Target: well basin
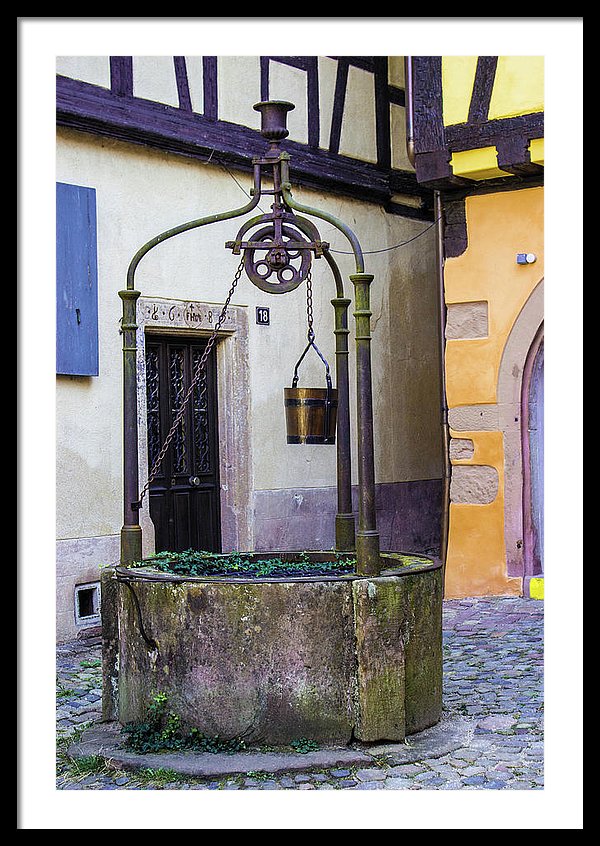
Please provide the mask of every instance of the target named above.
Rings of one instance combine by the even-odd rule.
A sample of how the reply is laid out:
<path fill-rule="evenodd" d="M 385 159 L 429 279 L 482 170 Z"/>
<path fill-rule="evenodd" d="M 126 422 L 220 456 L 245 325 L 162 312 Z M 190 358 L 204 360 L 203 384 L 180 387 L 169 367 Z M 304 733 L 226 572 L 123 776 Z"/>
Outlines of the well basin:
<path fill-rule="evenodd" d="M 363 742 L 398 741 L 437 722 L 442 712 L 442 572 L 439 560 L 382 552 L 382 574 L 376 577 L 351 575 L 284 578 L 185 577 L 156 572 L 149 568 L 111 568 L 103 576 L 103 718 L 124 723 L 141 721 L 154 694 L 166 693 L 170 707 L 186 725 L 197 727 L 204 735 L 243 739 L 248 744 L 284 745 L 302 737 L 323 744 L 345 744 L 355 739 Z"/>

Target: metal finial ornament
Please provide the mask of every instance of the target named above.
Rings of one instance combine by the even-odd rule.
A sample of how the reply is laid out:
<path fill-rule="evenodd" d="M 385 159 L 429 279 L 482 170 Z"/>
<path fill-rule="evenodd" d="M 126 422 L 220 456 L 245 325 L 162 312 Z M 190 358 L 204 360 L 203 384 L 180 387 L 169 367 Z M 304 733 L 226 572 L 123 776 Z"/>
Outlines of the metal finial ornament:
<path fill-rule="evenodd" d="M 228 241 L 225 245 L 237 254 L 244 250 L 246 273 L 251 282 L 263 291 L 270 293 L 286 293 L 295 289 L 306 279 L 311 268 L 313 254 L 318 259 L 330 245 L 321 241 L 319 233 L 313 223 L 296 215 L 283 198 L 284 182 L 283 164 L 287 162 L 288 157 L 280 148 L 280 143 L 290 134 L 287 125 L 287 113 L 296 107 L 287 101 L 266 101 L 258 103 L 253 108 L 261 113 L 261 134 L 271 145 L 264 155 L 252 161 L 258 172 L 257 186 L 254 190 L 254 196 L 273 195 L 272 212 L 254 218 L 242 226 L 234 241 Z M 263 167 L 272 170 L 273 189 L 267 189 L 262 186 Z"/>
<path fill-rule="evenodd" d="M 294 104 L 287 101 L 262 101 L 252 107 L 261 114 L 261 133 L 264 138 L 271 142 L 272 146 L 265 156 L 269 157 L 273 156 L 278 157 L 280 153 L 279 142 L 284 139 L 290 134 L 287 128 L 287 113 L 295 108 Z"/>

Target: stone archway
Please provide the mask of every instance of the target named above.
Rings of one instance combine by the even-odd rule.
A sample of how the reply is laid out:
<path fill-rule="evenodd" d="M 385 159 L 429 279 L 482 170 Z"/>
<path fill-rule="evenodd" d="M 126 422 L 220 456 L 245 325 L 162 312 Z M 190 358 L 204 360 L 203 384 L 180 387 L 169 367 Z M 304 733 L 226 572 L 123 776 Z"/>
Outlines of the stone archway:
<path fill-rule="evenodd" d="M 526 577 L 524 495 L 525 474 L 529 472 L 525 465 L 523 443 L 528 424 L 527 417 L 523 415 L 523 393 L 526 370 L 533 346 L 543 340 L 544 300 L 544 283 L 542 278 L 525 303 L 514 323 L 504 349 L 498 374 L 497 392 L 498 428 L 503 432 L 504 454 L 504 524 L 507 570 L 508 577 Z"/>

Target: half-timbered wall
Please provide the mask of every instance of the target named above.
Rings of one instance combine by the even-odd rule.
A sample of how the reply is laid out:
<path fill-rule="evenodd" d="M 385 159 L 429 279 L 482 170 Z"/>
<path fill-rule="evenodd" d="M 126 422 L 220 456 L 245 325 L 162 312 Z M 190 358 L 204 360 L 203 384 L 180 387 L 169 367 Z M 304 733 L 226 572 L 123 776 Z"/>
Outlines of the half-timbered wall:
<path fill-rule="evenodd" d="M 543 56 L 438 56 L 440 57 L 413 57 L 415 165 L 418 181 L 443 190 L 461 188 L 468 191 L 485 181 L 499 187 L 517 187 L 520 179 L 542 178 L 544 159 L 544 77 Z"/>
<path fill-rule="evenodd" d="M 294 175 L 297 183 L 384 204 L 388 211 L 431 219 L 431 192 L 418 185 L 406 153 L 404 126 L 405 95 L 402 57 L 230 56 L 138 56 L 130 57 L 63 57 L 57 63 L 57 119 L 59 124 L 207 160 L 218 153 L 219 160 L 247 169 L 250 158 L 264 150 L 259 133 L 260 117 L 252 105 L 266 99 L 287 99 L 296 105 L 289 117 L 289 139 L 282 145 L 294 154 Z"/>
<path fill-rule="evenodd" d="M 415 168 L 418 181 L 440 190 L 444 227 L 444 280 L 446 312 L 445 376 L 450 432 L 451 474 L 446 589 L 447 597 L 527 592 L 529 578 L 541 570 L 530 561 L 527 525 L 533 508 L 525 479 L 529 472 L 527 419 L 524 413 L 524 375 L 533 343 L 543 337 L 544 215 L 544 57 L 528 56 L 440 56 L 413 58 Z"/>
<path fill-rule="evenodd" d="M 118 561 L 122 514 L 121 351 L 119 290 L 124 288 L 128 264 L 139 247 L 157 234 L 183 222 L 245 205 L 251 185 L 247 156 L 265 152 L 253 104 L 268 96 L 294 101 L 288 147 L 294 196 L 349 223 L 359 237 L 372 283 L 373 366 L 378 523 L 383 548 L 428 549 L 439 543 L 441 447 L 434 226 L 428 206 L 430 190 L 418 187 L 403 154 L 402 60 L 365 58 L 242 57 L 236 61 L 229 57 L 67 58 L 58 60 L 57 181 L 95 190 L 97 219 L 98 285 L 98 376 L 57 376 L 57 505 L 59 638 L 70 639 L 80 630 L 72 609 L 76 586 L 97 582 L 100 565 Z M 222 548 L 331 548 L 335 514 L 335 446 L 286 444 L 283 393 L 307 338 L 305 286 L 282 296 L 266 295 L 242 276 L 217 345 L 217 364 Z M 138 290 L 140 480 L 143 485 L 147 472 L 144 342 L 153 334 L 206 337 L 212 315 L 223 303 L 239 261 L 226 247 L 242 220 L 208 226 L 166 241 L 143 258 L 135 277 Z M 313 262 L 314 322 L 318 346 L 333 365 L 333 278 L 325 261 Z M 337 230 L 322 221 L 318 222 L 346 281 L 355 268 L 349 244 Z M 317 356 L 306 359 L 300 376 L 304 385 L 325 383 Z M 146 502 L 140 515 L 146 552 L 153 551 L 153 528 Z M 270 309 L 268 325 L 257 323 L 256 308 Z M 351 402 L 354 409 L 354 359 L 351 334 Z M 404 192 L 399 203 L 392 181 L 397 178 Z M 399 167 L 385 167 L 386 155 Z"/>

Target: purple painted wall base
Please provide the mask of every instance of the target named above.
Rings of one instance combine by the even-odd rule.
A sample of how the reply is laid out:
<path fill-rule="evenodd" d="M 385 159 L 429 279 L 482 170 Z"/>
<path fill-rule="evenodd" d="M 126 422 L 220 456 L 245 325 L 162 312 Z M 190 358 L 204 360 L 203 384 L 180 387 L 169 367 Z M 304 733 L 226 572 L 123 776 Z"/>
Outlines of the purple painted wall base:
<path fill-rule="evenodd" d="M 254 516 L 255 536 L 254 549 L 261 550 L 332 549 L 335 543 L 336 492 L 335 487 L 256 491 Z M 442 481 L 437 479 L 381 484 L 376 485 L 377 527 L 380 533 L 381 550 L 436 553 L 439 549 L 442 494 Z M 358 510 L 357 490 L 353 489 L 354 512 Z"/>

